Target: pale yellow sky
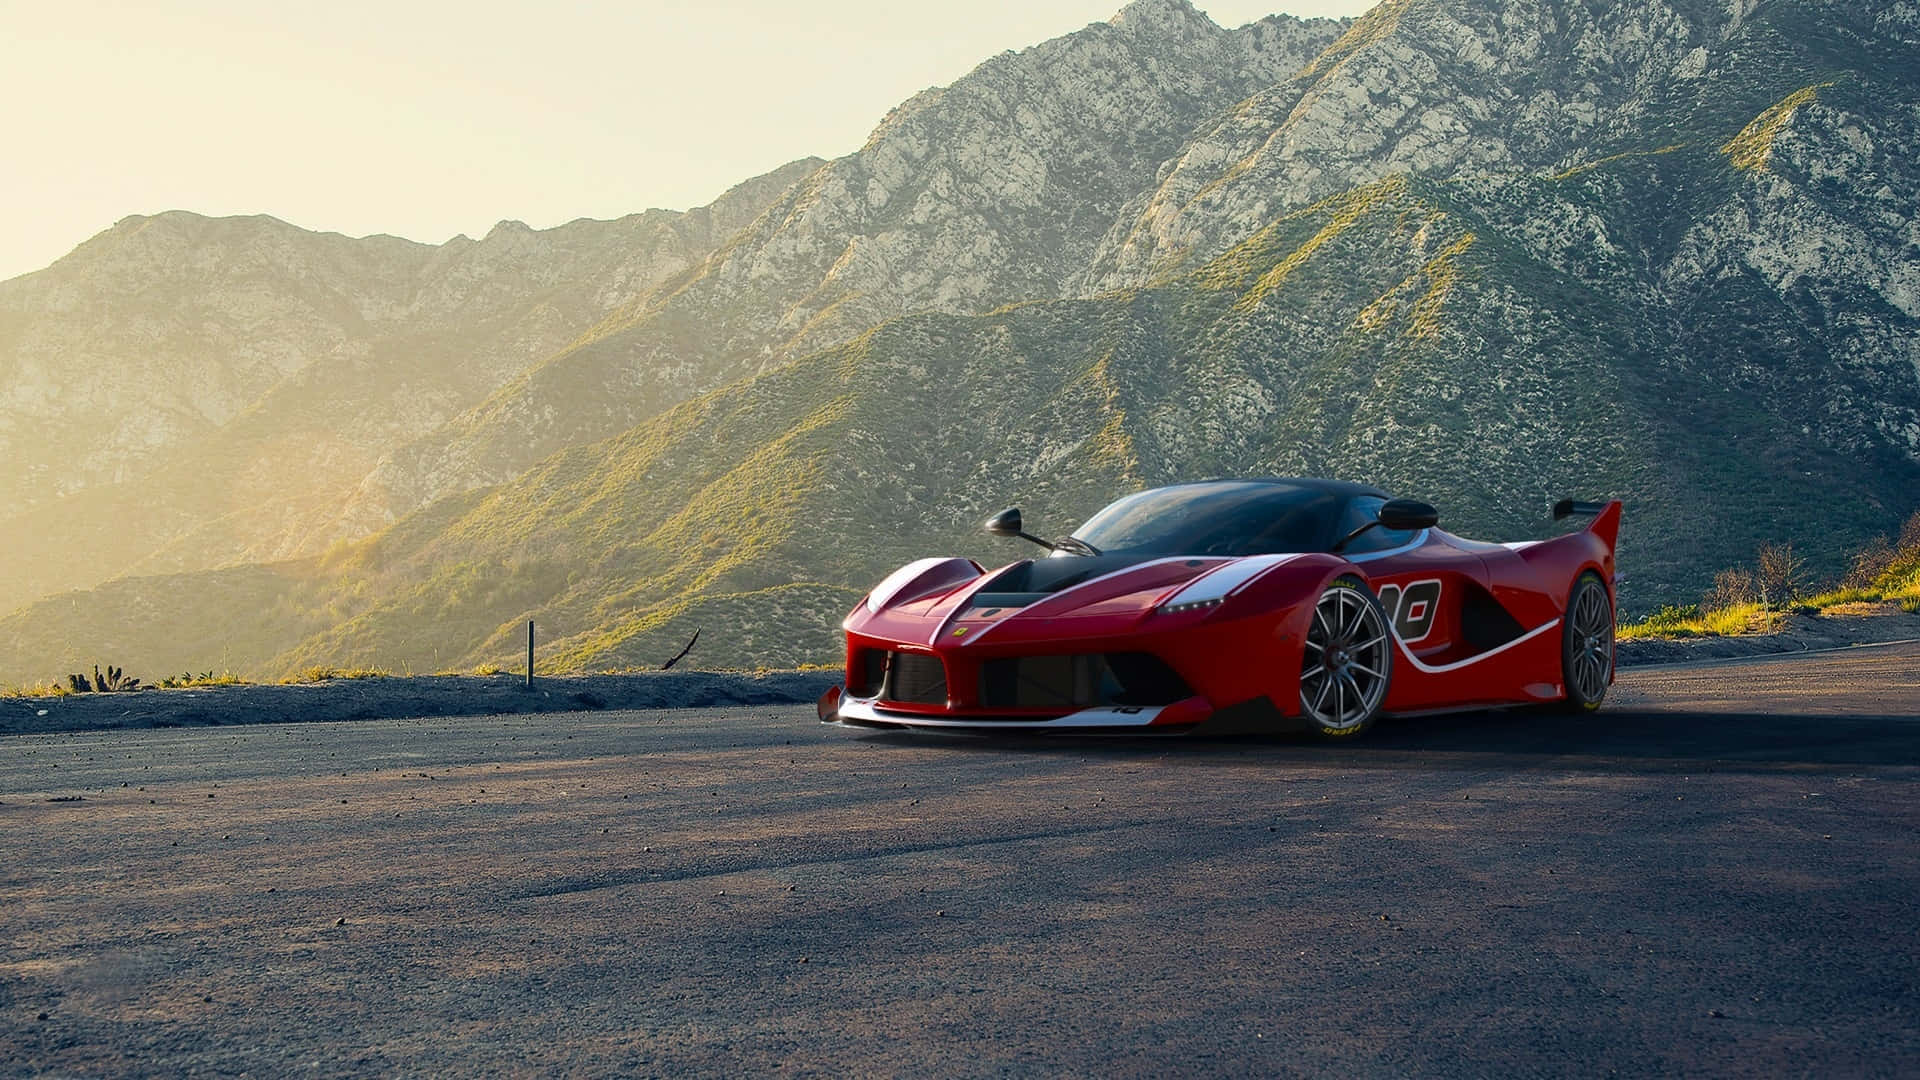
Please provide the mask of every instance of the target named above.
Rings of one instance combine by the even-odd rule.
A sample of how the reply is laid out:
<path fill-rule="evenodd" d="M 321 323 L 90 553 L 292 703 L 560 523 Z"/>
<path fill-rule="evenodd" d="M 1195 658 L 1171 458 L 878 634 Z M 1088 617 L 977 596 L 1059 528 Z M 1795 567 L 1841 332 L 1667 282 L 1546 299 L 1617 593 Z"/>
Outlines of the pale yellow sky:
<path fill-rule="evenodd" d="M 948 84 L 994 53 L 1030 45 L 1109 17 L 1124 0 L 973 0 L 957 6 L 874 0 L 656 2 L 515 4 L 498 0 L 334 0 L 324 4 L 221 0 L 0 0 L 0 99 L 8 103 L 0 181 L 0 280 L 42 267 L 125 215 L 183 208 L 209 215 L 267 213 L 304 227 L 361 235 L 380 231 L 436 243 L 460 232 L 478 237 L 503 217 L 542 228 L 580 217 L 611 218 L 644 208 L 697 206 L 737 181 L 807 154 L 832 157 L 853 151 L 889 107 L 927 86 Z M 1218 22 L 1233 27 L 1278 10 L 1302 16 L 1359 14 L 1367 0 L 1194 0 Z"/>

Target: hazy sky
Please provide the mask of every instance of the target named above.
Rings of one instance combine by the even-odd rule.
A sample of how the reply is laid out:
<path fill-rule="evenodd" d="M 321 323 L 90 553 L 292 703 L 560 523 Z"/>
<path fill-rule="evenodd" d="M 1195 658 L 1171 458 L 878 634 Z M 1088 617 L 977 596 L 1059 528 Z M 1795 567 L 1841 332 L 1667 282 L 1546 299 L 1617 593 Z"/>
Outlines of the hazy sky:
<path fill-rule="evenodd" d="M 809 153 L 829 158 L 856 150 L 887 109 L 924 87 L 948 84 L 994 53 L 1030 45 L 1111 16 L 1123 0 L 979 0 L 941 5 L 887 0 L 746 0 L 508 3 L 497 0 L 333 0 L 321 4 L 263 0 L 0 0 L 0 99 L 8 102 L 0 180 L 0 280 L 44 266 L 124 215 L 180 208 L 210 214 L 268 213 L 301 226 L 358 235 L 382 231 L 435 243 L 462 232 L 478 237 L 503 217 L 542 228 L 580 217 L 614 217 L 641 209 L 700 205 L 735 182 Z M 1277 10 L 1303 16 L 1359 14 L 1368 0 L 1194 0 L 1219 23 L 1234 27 Z"/>

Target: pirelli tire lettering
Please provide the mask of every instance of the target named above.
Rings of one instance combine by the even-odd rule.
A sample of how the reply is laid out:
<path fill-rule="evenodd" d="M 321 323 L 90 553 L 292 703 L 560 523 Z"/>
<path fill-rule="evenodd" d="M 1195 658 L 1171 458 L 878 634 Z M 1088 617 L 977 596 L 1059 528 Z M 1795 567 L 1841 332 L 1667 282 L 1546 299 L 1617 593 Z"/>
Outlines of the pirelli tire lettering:
<path fill-rule="evenodd" d="M 1427 579 L 1401 585 L 1389 584 L 1378 587 L 1377 596 L 1384 610 L 1390 614 L 1396 636 L 1404 643 L 1412 644 L 1422 640 L 1431 632 L 1436 620 L 1443 585 L 1439 579 Z"/>

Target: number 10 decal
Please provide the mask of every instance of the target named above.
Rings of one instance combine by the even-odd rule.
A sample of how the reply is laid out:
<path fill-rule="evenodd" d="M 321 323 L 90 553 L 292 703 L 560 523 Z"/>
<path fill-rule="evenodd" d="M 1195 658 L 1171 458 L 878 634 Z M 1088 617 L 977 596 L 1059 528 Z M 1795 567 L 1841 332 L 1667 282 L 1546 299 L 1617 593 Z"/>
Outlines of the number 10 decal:
<path fill-rule="evenodd" d="M 1396 636 L 1404 643 L 1411 644 L 1424 639 L 1431 631 L 1435 623 L 1441 591 L 1441 582 L 1437 578 L 1409 583 L 1404 586 L 1389 584 L 1380 587 L 1377 594 L 1382 607 L 1392 619 Z"/>

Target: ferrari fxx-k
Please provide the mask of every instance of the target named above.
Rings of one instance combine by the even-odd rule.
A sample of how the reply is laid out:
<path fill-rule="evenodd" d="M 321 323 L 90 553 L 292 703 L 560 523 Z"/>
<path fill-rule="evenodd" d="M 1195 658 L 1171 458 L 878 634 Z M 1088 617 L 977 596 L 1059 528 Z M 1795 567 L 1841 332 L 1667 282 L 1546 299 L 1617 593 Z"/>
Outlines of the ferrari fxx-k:
<path fill-rule="evenodd" d="M 1615 555 L 1622 504 L 1560 501 L 1554 516 L 1591 516 L 1588 527 L 1545 540 L 1487 544 L 1442 531 L 1434 507 L 1359 484 L 1313 479 L 1252 479 L 1177 484 L 1121 497 L 1063 538 L 1045 539 L 1025 531 L 1017 508 L 989 520 L 988 532 L 1037 542 L 1048 554 L 988 571 L 968 558 L 926 558 L 905 565 L 875 586 L 846 618 L 846 677 L 818 703 L 821 719 L 846 725 L 937 729 L 1149 733 L 1302 730 L 1331 738 L 1357 735 L 1384 715 L 1535 704 L 1589 712 L 1600 706 L 1614 675 Z"/>

